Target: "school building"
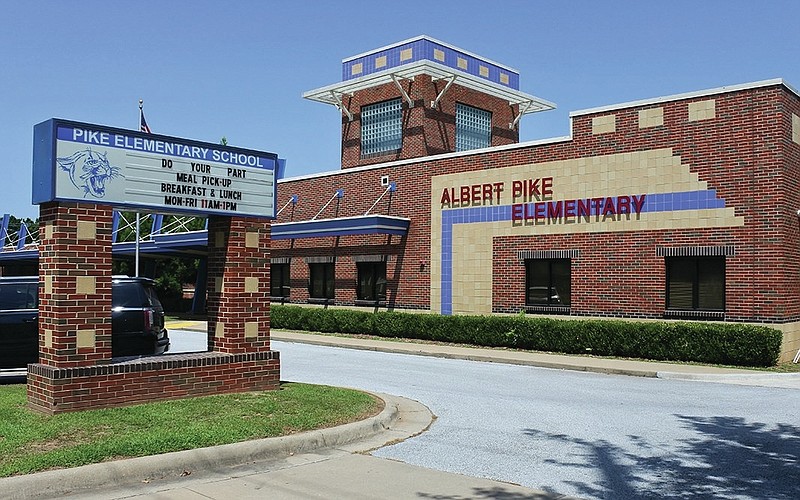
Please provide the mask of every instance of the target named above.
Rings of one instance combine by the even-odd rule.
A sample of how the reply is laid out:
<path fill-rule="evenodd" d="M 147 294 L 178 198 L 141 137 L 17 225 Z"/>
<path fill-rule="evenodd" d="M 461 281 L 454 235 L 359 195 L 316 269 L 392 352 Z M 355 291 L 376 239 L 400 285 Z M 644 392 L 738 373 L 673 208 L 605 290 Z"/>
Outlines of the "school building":
<path fill-rule="evenodd" d="M 764 323 L 785 332 L 781 360 L 791 360 L 800 347 L 800 93 L 782 80 L 768 80 L 571 112 L 571 132 L 568 137 L 519 143 L 520 117 L 554 108 L 552 103 L 520 90 L 520 76 L 515 69 L 424 35 L 342 60 L 342 81 L 304 93 L 305 98 L 336 106 L 341 112 L 341 170 L 279 180 L 277 206 L 281 211 L 272 226 L 271 296 L 273 303 L 322 304 L 375 308 L 428 310 L 443 314 L 529 313 L 538 315 Z"/>

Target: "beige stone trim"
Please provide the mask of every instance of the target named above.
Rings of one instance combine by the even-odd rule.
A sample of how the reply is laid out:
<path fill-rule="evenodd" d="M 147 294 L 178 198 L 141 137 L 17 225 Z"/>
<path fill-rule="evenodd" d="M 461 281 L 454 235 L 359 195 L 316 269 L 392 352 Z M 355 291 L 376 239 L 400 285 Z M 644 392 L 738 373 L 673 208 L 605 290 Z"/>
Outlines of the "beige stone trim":
<path fill-rule="evenodd" d="M 409 49 L 402 50 L 400 53 L 400 60 L 401 62 L 412 59 L 413 55 L 413 48 L 407 48 Z"/>
<path fill-rule="evenodd" d="M 385 56 L 379 56 L 381 57 L 377 57 L 375 61 L 375 65 L 376 69 L 381 68 L 386 66 L 387 62 L 387 57 Z"/>
<path fill-rule="evenodd" d="M 44 333 L 44 347 L 49 349 L 53 347 L 53 334 L 52 330 L 45 330 Z"/>
<path fill-rule="evenodd" d="M 796 115 L 797 114 L 792 114 L 792 139 L 794 143 L 800 144 L 800 116 Z"/>
<path fill-rule="evenodd" d="M 245 322 L 244 329 L 244 334 L 245 338 L 255 338 L 258 336 L 259 324 L 258 322 Z"/>
<path fill-rule="evenodd" d="M 457 59 L 457 66 L 459 69 L 466 70 L 468 67 L 468 63 L 466 59 L 459 57 Z"/>
<path fill-rule="evenodd" d="M 96 222 L 92 221 L 77 221 L 77 238 L 80 240 L 92 240 L 96 239 Z"/>
<path fill-rule="evenodd" d="M 688 105 L 688 121 L 698 121 L 716 118 L 715 111 L 715 99 L 703 100 L 705 101 L 691 102 Z"/>
<path fill-rule="evenodd" d="M 443 62 L 445 61 L 445 52 L 439 49 L 434 49 L 434 59 L 438 61 Z"/>
<path fill-rule="evenodd" d="M 220 338 L 224 337 L 224 330 L 225 332 L 224 324 L 220 322 L 218 322 L 217 324 L 216 322 L 215 332 L 215 336 L 216 338 Z"/>
<path fill-rule="evenodd" d="M 44 278 L 44 293 L 50 295 L 48 294 L 52 294 L 53 288 L 53 276 L 51 275 L 45 275 Z"/>
<path fill-rule="evenodd" d="M 215 292 L 220 293 L 222 293 L 224 289 L 224 278 L 222 277 L 215 277 L 214 280 L 214 288 Z"/>
<path fill-rule="evenodd" d="M 482 77 L 488 78 L 489 74 L 489 68 L 481 65 L 480 67 L 479 65 L 479 75 Z"/>
<path fill-rule="evenodd" d="M 258 248 L 259 244 L 259 233 L 254 231 L 247 231 L 245 237 L 245 248 Z"/>
<path fill-rule="evenodd" d="M 616 115 L 612 114 L 611 115 L 607 115 L 595 117 L 592 120 L 592 134 L 596 135 L 601 134 L 607 133 L 611 133 L 616 131 Z"/>
<path fill-rule="evenodd" d="M 94 348 L 96 345 L 96 331 L 91 329 L 86 329 L 84 330 L 77 330 L 76 335 L 76 346 L 79 348 Z"/>
<path fill-rule="evenodd" d="M 645 109 L 639 111 L 639 129 L 664 125 L 663 116 L 663 107 L 659 107 L 657 108 Z"/>
<path fill-rule="evenodd" d="M 52 239 L 53 235 L 53 231 L 54 229 L 52 224 L 46 224 L 43 226 L 44 232 L 44 238 L 50 240 L 48 239 Z"/>
<path fill-rule="evenodd" d="M 258 292 L 259 285 L 259 281 L 257 277 L 247 277 L 244 281 L 244 291 L 247 293 L 253 293 Z"/>
<path fill-rule="evenodd" d="M 509 75 L 505 73 L 500 73 L 500 77 L 499 78 L 501 83 L 507 85 L 509 84 Z"/>
<path fill-rule="evenodd" d="M 363 69 L 363 64 L 361 63 L 355 63 L 351 68 L 351 74 L 353 75 L 357 75 L 362 73 Z"/>
<path fill-rule="evenodd" d="M 76 292 L 79 294 L 84 294 L 91 295 L 96 293 L 96 276 L 80 276 L 76 278 Z"/>

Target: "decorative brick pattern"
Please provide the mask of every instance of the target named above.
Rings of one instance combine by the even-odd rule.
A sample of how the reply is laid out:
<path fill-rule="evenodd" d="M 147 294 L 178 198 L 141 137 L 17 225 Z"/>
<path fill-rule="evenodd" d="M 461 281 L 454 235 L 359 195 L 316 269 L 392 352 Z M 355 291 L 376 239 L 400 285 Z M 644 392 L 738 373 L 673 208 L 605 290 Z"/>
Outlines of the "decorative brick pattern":
<path fill-rule="evenodd" d="M 664 124 L 663 110 L 662 106 L 657 108 L 644 109 L 639 111 L 639 128 L 646 128 L 660 126 Z"/>
<path fill-rule="evenodd" d="M 688 121 L 698 121 L 712 119 L 716 117 L 716 111 L 715 100 L 711 99 L 697 102 L 690 102 L 688 105 Z"/>
<path fill-rule="evenodd" d="M 592 134 L 596 135 L 601 134 L 611 133 L 616 131 L 616 115 L 608 115 L 600 116 L 592 118 Z"/>

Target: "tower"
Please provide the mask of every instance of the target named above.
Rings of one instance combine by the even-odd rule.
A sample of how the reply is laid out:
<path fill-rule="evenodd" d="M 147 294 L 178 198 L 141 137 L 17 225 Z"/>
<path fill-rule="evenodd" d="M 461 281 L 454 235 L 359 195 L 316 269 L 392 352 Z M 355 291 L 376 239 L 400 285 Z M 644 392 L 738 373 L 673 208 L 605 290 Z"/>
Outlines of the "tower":
<path fill-rule="evenodd" d="M 426 36 L 421 36 L 344 59 L 342 63 L 342 81 L 304 93 L 305 98 L 336 106 L 342 112 L 342 128 L 341 165 L 343 169 L 386 162 L 515 143 L 519 142 L 519 120 L 524 114 L 553 109 L 555 105 L 547 101 L 519 90 L 519 73 L 514 69 Z"/>

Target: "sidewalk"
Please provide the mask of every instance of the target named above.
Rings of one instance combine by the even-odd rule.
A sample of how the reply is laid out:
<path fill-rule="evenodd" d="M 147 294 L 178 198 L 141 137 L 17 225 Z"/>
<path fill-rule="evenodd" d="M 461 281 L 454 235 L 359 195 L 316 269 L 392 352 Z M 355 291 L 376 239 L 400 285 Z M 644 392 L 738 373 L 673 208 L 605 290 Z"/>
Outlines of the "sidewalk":
<path fill-rule="evenodd" d="M 633 376 L 688 380 L 781 388 L 800 389 L 800 373 L 778 373 L 744 369 L 639 360 L 633 360 L 543 353 L 492 348 L 470 347 L 408 341 L 355 338 L 320 334 L 312 334 L 280 330 L 271 330 L 271 340 L 337 347 L 415 355 L 523 365 L 547 368 Z M 206 331 L 206 322 L 174 322 L 167 326 L 171 329 Z"/>

